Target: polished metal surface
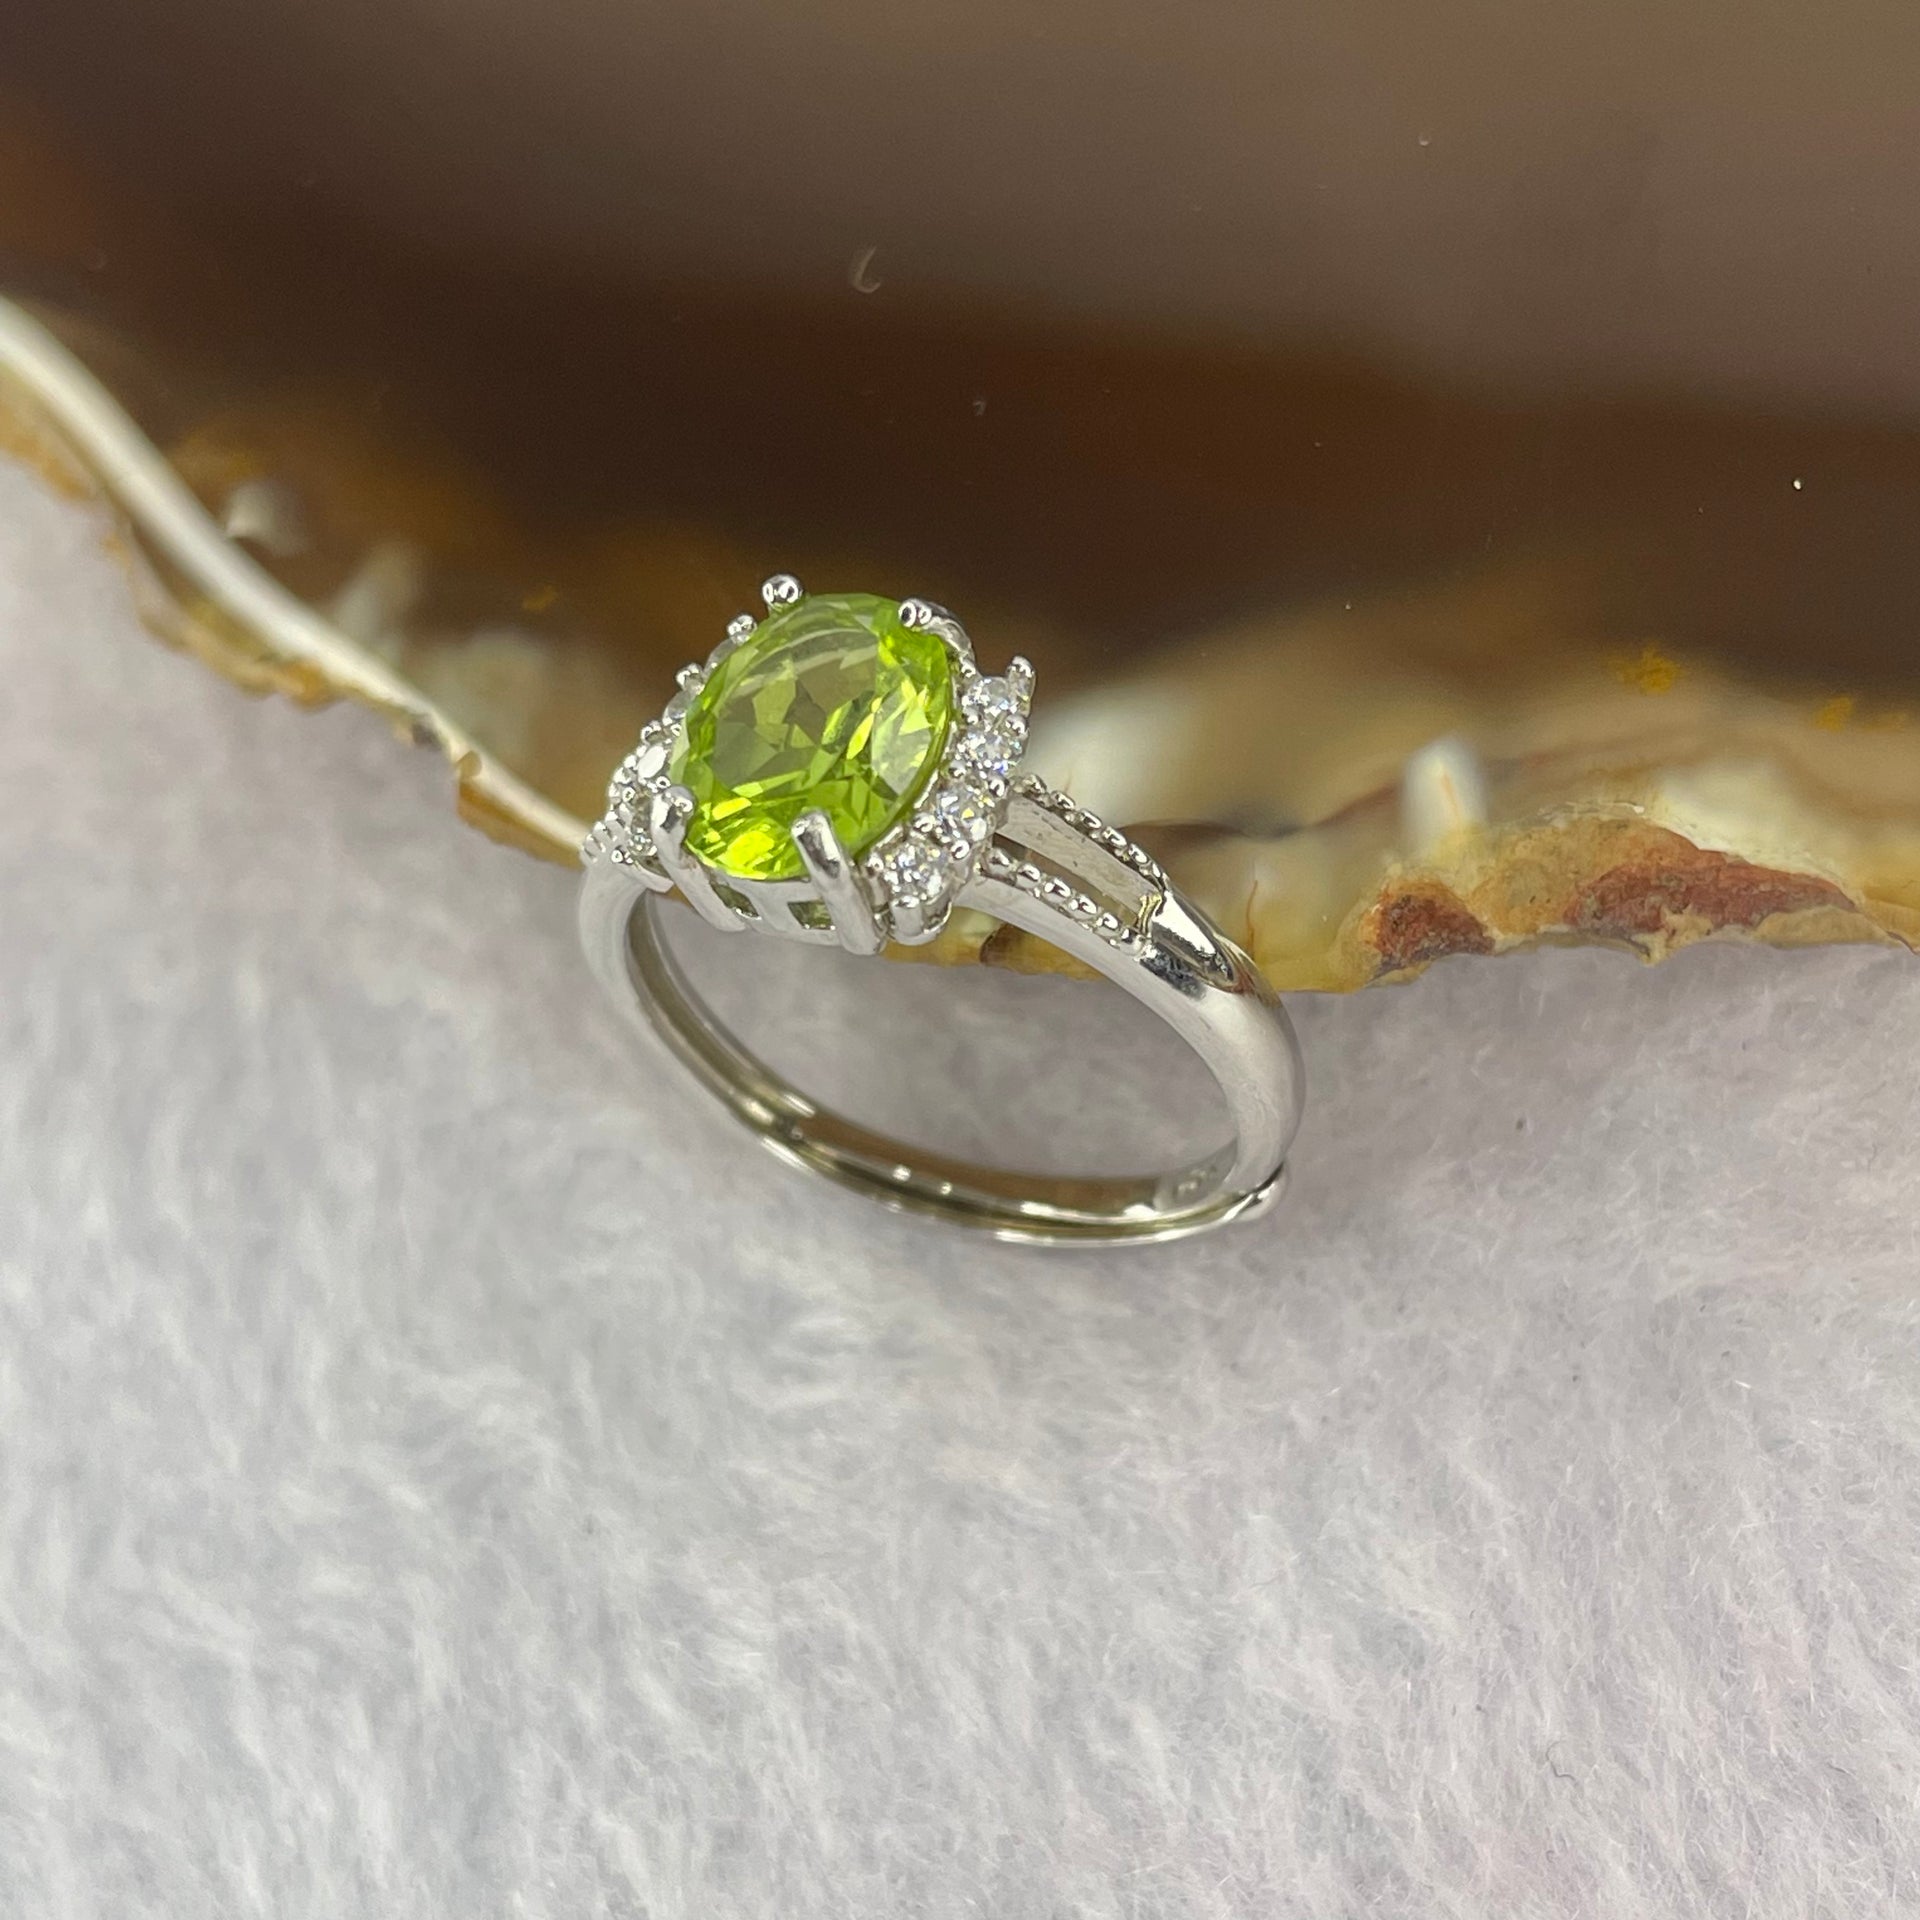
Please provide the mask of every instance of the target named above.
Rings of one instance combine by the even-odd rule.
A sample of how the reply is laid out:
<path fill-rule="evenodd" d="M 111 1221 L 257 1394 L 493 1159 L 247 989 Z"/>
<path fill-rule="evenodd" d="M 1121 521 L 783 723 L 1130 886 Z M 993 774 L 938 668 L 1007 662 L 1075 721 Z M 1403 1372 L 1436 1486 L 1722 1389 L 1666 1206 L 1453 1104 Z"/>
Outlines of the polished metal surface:
<path fill-rule="evenodd" d="M 768 1068 L 718 1021 L 663 940 L 659 883 L 606 856 L 590 861 L 581 898 L 580 923 L 586 953 L 599 981 L 618 1004 L 665 1039 L 682 1061 L 775 1153 L 898 1209 L 927 1214 L 1011 1240 L 1066 1246 L 1163 1241 L 1260 1214 L 1276 1199 L 1303 1102 L 1303 1073 L 1290 1022 L 1245 955 L 1195 910 L 1137 848 L 1075 824 L 1070 803 L 1034 783 L 1012 794 L 1003 822 L 957 902 L 1021 926 L 1098 971 L 1168 1023 L 1211 1070 L 1234 1123 L 1233 1143 L 1205 1159 L 1158 1174 L 1085 1177 L 1038 1175 L 959 1162 L 885 1137 L 825 1108 Z"/>
<path fill-rule="evenodd" d="M 678 694 L 611 778 L 607 813 L 587 837 L 579 924 L 588 961 L 615 1004 L 663 1037 L 686 1065 L 774 1152 L 900 1210 L 920 1212 L 1020 1242 L 1093 1245 L 1167 1240 L 1261 1213 L 1276 1197 L 1303 1102 L 1303 1075 L 1290 1021 L 1250 959 L 1177 890 L 1152 855 L 1023 766 L 1035 672 L 1017 655 L 1000 677 L 981 673 L 966 629 L 948 609 L 910 595 L 896 609 L 902 625 L 938 636 L 953 680 L 953 723 L 937 741 L 909 810 L 870 847 L 850 852 L 822 809 L 804 811 L 788 825 L 801 878 L 713 872 L 686 845 L 697 799 L 671 772 L 686 747 L 686 715 L 713 671 L 737 648 L 754 644 L 757 621 L 740 615 L 708 660 L 681 669 Z M 955 908 L 973 908 L 1028 931 L 1104 976 L 1164 1020 L 1207 1066 L 1227 1105 L 1234 1133 L 1227 1147 L 1163 1173 L 1069 1178 L 966 1163 L 889 1138 L 825 1108 L 758 1059 L 719 1019 L 662 938 L 659 902 L 675 890 L 714 928 L 839 947 L 861 957 L 934 939 Z M 807 597 L 798 579 L 777 573 L 761 589 L 771 619 Z M 917 1063 L 905 1056 L 889 1064 L 907 1079 Z"/>

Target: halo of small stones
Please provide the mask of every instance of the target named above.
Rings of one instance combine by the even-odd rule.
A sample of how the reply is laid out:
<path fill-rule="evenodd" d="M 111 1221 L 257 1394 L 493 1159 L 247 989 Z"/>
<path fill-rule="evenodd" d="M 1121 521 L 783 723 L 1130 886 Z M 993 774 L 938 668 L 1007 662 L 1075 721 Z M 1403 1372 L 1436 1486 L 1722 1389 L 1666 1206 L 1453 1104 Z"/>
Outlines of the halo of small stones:
<path fill-rule="evenodd" d="M 909 819 L 889 832 L 869 853 L 864 864 L 878 904 L 891 918 L 916 923 L 928 935 L 943 922 L 958 894 L 992 854 L 992 839 L 1003 822 L 1015 773 L 1026 746 L 1034 676 L 1030 664 L 1016 657 L 1003 676 L 981 676 L 964 646 L 947 635 L 954 663 L 957 712 L 939 767 Z"/>
<path fill-rule="evenodd" d="M 952 727 L 939 767 L 910 819 L 884 836 L 863 862 L 879 910 L 919 922 L 924 937 L 940 926 L 1004 818 L 1013 773 L 1025 748 L 1034 679 L 1030 663 L 1016 657 L 1002 677 L 979 674 L 964 630 L 940 609 L 912 599 L 902 604 L 903 618 L 938 633 L 950 653 L 959 725 Z M 758 626 L 753 615 L 736 616 L 707 660 L 681 668 L 676 691 L 659 719 L 648 724 L 609 782 L 606 811 L 582 844 L 583 861 L 604 857 L 641 870 L 664 883 L 646 825 L 653 796 L 672 785 L 669 769 L 688 710 L 712 673 Z"/>
<path fill-rule="evenodd" d="M 668 768 L 688 710 L 712 672 L 754 631 L 757 624 L 752 615 L 741 614 L 730 622 L 725 636 L 704 662 L 685 665 L 677 675 L 677 689 L 659 718 L 646 724 L 635 746 L 616 769 L 609 783 L 606 812 L 587 835 L 582 847 L 582 860 L 589 862 L 603 855 L 618 864 L 640 867 L 661 878 L 646 824 L 653 794 L 665 791 L 672 784 Z"/>
<path fill-rule="evenodd" d="M 880 908 L 918 922 L 924 936 L 939 928 L 963 886 L 977 873 L 1005 881 L 1082 923 L 1124 952 L 1145 944 L 1137 929 L 1062 878 L 993 844 L 1013 792 L 1042 807 L 1158 888 L 1167 886 L 1164 870 L 1143 848 L 1037 776 L 1016 771 L 1026 745 L 1034 677 L 1030 664 L 1016 657 L 1003 677 L 980 675 L 963 632 L 948 616 L 910 602 L 913 616 L 940 631 L 953 660 L 959 723 L 952 731 L 936 775 L 912 817 L 881 840 L 863 863 Z M 583 861 L 604 857 L 662 878 L 646 826 L 652 796 L 671 785 L 669 766 L 688 709 L 712 672 L 756 629 L 752 615 L 740 615 L 706 661 L 680 669 L 677 689 L 660 718 L 648 724 L 609 782 L 607 811 L 582 843 Z"/>
<path fill-rule="evenodd" d="M 584 861 L 604 856 L 621 865 L 654 869 L 653 849 L 646 826 L 652 794 L 670 784 L 666 773 L 673 733 L 664 721 L 653 721 L 644 729 L 636 746 L 618 766 L 609 784 L 606 811 L 589 833 L 581 849 Z"/>
<path fill-rule="evenodd" d="M 982 676 L 958 624 L 923 603 L 908 602 L 911 617 L 939 630 L 952 656 L 960 724 L 951 732 L 939 769 L 911 818 L 879 841 L 864 863 L 879 908 L 891 914 L 899 908 L 928 935 L 943 922 L 959 892 L 977 873 L 1010 883 L 1081 923 L 1124 952 L 1145 944 L 1137 929 L 1062 878 L 993 844 L 1013 792 L 1044 808 L 1160 889 L 1167 885 L 1165 872 L 1144 849 L 1035 775 L 1017 773 L 1027 738 L 1034 677 L 1030 663 L 1016 657 L 1003 676 Z M 610 780 L 607 810 L 582 843 L 582 858 L 636 867 L 663 881 L 647 829 L 651 798 L 671 785 L 669 766 L 687 711 L 714 669 L 756 630 L 752 615 L 736 616 L 707 660 L 681 668 L 676 691 L 659 719 L 649 722 Z"/>

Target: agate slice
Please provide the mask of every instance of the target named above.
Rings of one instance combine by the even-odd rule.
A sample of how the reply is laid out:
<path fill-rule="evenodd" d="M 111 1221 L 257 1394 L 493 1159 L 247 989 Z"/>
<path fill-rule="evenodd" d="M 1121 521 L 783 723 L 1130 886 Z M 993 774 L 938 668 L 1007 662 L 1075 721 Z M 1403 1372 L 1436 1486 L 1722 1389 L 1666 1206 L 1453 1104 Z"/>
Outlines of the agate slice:
<path fill-rule="evenodd" d="M 39 97 L 0 106 L 0 432 L 0 449 L 106 506 L 153 629 L 251 691 L 366 702 L 449 760 L 465 817 L 528 852 L 570 864 L 626 746 L 774 563 L 826 588 L 922 592 L 965 609 L 981 643 L 1041 668 L 1033 766 L 1144 842 L 1281 988 L 1350 989 L 1543 942 L 1608 943 L 1657 959 L 1699 938 L 1920 943 L 1920 442 L 1898 404 L 1747 393 L 1688 368 L 1503 370 L 1362 327 L 1166 310 L 1077 260 L 1044 300 L 1010 292 L 1014 269 L 913 276 L 856 240 L 824 281 L 646 242 L 619 257 L 468 229 L 430 244 L 346 186 L 314 185 L 260 127 L 224 199 L 191 166 L 159 167 L 165 88 L 113 120 L 53 51 L 29 65 Z M 963 919 L 920 957 L 1045 968 L 1056 956 L 1014 932 Z M 1145 167 L 1180 126 L 1135 128 Z M 798 161 L 794 205 L 818 189 Z"/>

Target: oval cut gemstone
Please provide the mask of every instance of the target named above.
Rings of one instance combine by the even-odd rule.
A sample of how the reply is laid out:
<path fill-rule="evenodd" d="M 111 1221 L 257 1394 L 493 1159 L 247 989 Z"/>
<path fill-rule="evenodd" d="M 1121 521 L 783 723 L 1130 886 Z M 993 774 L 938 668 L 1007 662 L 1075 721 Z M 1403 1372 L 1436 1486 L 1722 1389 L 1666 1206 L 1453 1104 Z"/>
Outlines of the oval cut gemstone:
<path fill-rule="evenodd" d="M 901 623 L 898 603 L 867 594 L 812 595 L 773 613 L 715 669 L 689 707 L 670 767 L 671 777 L 691 790 L 697 804 L 685 840 L 689 851 L 713 869 L 751 880 L 792 879 L 805 872 L 790 830 L 803 813 L 823 811 L 848 854 L 862 855 L 905 815 L 939 761 L 952 716 L 952 665 L 939 636 Z"/>

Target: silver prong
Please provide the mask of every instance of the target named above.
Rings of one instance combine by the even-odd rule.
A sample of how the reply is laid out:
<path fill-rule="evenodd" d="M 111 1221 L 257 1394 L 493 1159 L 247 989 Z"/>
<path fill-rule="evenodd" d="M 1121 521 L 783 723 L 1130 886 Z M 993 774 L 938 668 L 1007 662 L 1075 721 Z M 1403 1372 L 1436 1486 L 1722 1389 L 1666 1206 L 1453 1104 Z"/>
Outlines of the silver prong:
<path fill-rule="evenodd" d="M 829 911 L 841 946 L 852 954 L 869 955 L 878 953 L 885 943 L 876 916 L 855 866 L 839 843 L 826 813 L 815 809 L 801 816 L 792 826 L 791 837 L 807 871 Z"/>
<path fill-rule="evenodd" d="M 931 632 L 938 637 L 966 676 L 976 672 L 970 639 L 958 620 L 946 609 L 919 596 L 912 596 L 900 602 L 899 617 L 907 629 Z"/>
<path fill-rule="evenodd" d="M 748 613 L 741 613 L 729 621 L 726 628 L 726 637 L 736 643 L 742 642 L 754 632 L 757 624 L 755 617 Z"/>
<path fill-rule="evenodd" d="M 693 794 L 685 786 L 675 785 L 653 794 L 649 806 L 649 833 L 659 865 L 699 916 L 721 931 L 739 931 L 745 923 L 719 899 L 703 866 L 685 851 L 685 834 L 696 805 Z"/>
<path fill-rule="evenodd" d="M 770 612 L 794 605 L 804 594 L 799 580 L 790 574 L 774 574 L 764 582 L 761 589 L 762 597 Z"/>
<path fill-rule="evenodd" d="M 705 676 L 705 667 L 699 663 L 690 663 L 681 667 L 676 674 L 676 682 L 681 689 L 693 690 L 703 683 Z"/>
<path fill-rule="evenodd" d="M 928 923 L 926 904 L 912 895 L 894 900 L 890 913 L 891 937 L 901 945 L 914 946 L 926 944 L 933 939 L 938 928 Z"/>

